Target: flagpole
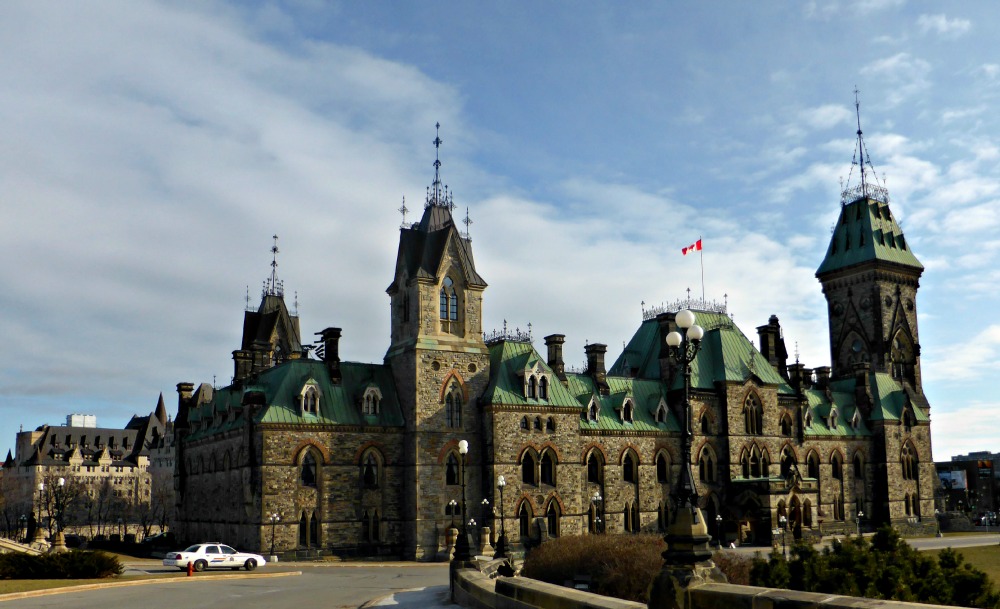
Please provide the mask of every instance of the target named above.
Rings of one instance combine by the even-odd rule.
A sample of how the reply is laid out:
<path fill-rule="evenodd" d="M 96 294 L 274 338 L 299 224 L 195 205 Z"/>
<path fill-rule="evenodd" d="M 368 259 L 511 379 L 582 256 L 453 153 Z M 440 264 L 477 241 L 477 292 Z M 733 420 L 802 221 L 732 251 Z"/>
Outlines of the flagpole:
<path fill-rule="evenodd" d="M 704 270 L 703 247 L 703 243 L 701 248 L 699 248 L 701 267 L 701 272 L 702 294 L 702 302 L 705 303 L 705 291 Z M 699 236 L 699 243 L 702 243 L 702 238 L 703 237 Z"/>

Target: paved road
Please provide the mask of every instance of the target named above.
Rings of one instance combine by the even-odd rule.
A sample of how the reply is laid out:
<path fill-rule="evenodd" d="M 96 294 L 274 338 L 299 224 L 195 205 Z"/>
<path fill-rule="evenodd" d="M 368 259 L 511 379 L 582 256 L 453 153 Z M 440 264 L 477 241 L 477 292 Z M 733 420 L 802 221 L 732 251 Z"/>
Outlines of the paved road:
<path fill-rule="evenodd" d="M 320 605 L 325 609 L 355 609 L 369 601 L 395 592 L 402 601 L 411 600 L 420 602 L 402 604 L 427 608 L 447 602 L 448 567 L 446 563 L 424 564 L 403 564 L 380 566 L 315 566 L 305 563 L 290 565 L 286 563 L 271 569 L 270 564 L 257 573 L 298 570 L 302 575 L 249 579 L 233 577 L 228 579 L 199 581 L 198 577 L 180 579 L 173 582 L 109 588 L 0 602 L 0 609 L 17 608 L 40 608 L 77 609 L 82 606 L 111 607 L 140 607 L 144 609 L 192 609 L 230 607 L 241 609 L 277 609 Z M 139 564 L 128 566 L 158 573 L 160 568 Z M 427 589 L 424 593 L 401 593 L 402 590 Z"/>
<path fill-rule="evenodd" d="M 993 545 L 1000 545 L 1000 533 L 983 533 L 949 536 L 938 538 L 933 537 L 925 538 L 909 538 L 904 540 L 918 550 L 935 550 L 949 547 L 958 549 L 959 548 Z M 770 547 L 754 546 L 742 546 L 731 550 L 726 548 L 726 551 L 752 555 L 758 553 L 766 556 L 770 551 Z M 819 547 L 827 545 L 832 538 L 825 538 Z M 872 534 L 866 534 L 869 539 Z"/>

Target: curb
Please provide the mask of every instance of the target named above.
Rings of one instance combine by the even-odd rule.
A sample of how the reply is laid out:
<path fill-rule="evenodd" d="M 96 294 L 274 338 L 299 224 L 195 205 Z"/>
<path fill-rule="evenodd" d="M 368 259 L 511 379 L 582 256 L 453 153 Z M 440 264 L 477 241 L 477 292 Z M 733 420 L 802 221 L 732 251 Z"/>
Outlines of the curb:
<path fill-rule="evenodd" d="M 419 588 L 414 588 L 395 591 L 369 600 L 362 604 L 358 609 L 368 609 L 381 603 L 383 600 L 388 599 L 398 594 L 421 591 L 426 589 L 426 587 Z"/>
<path fill-rule="evenodd" d="M 138 579 L 130 581 L 118 581 L 102 583 L 78 585 L 11 593 L 0 595 L 0 602 L 75 592 L 119 587 L 186 582 L 205 581 L 227 579 L 247 579 L 270 578 L 302 575 L 302 571 L 289 571 L 285 572 L 253 574 L 238 574 L 200 575 L 193 577 L 179 577 Z"/>

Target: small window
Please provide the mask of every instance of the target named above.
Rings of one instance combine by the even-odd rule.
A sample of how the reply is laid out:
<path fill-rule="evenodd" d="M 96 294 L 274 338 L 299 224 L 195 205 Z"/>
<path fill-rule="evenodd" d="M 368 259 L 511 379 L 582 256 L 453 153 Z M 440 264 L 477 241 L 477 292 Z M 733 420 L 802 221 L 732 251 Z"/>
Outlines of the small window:
<path fill-rule="evenodd" d="M 622 409 L 622 418 L 623 422 L 628 423 L 633 423 L 633 404 L 631 400 L 627 399 L 624 403 Z"/>
<path fill-rule="evenodd" d="M 542 376 L 539 381 L 539 398 L 543 400 L 549 400 L 548 391 L 548 381 L 546 377 Z"/>
<path fill-rule="evenodd" d="M 523 484 L 535 486 L 536 484 L 535 476 L 536 468 L 536 464 L 534 456 L 527 452 L 522 459 L 521 469 L 522 481 Z"/>
<path fill-rule="evenodd" d="M 541 417 L 536 417 L 533 422 L 534 430 L 541 431 L 542 427 Z"/>
<path fill-rule="evenodd" d="M 536 399 L 537 395 L 537 382 L 535 376 L 529 376 L 527 380 L 526 397 L 529 399 Z"/>
<path fill-rule="evenodd" d="M 596 453 L 591 453 L 587 461 L 587 478 L 589 483 L 601 484 L 603 478 L 602 473 L 602 463 Z"/>
<path fill-rule="evenodd" d="M 378 488 L 379 470 L 379 466 L 378 461 L 370 451 L 365 458 L 362 471 L 362 478 L 363 488 L 372 489 Z"/>
<path fill-rule="evenodd" d="M 461 420 L 462 398 L 462 393 L 460 388 L 455 385 L 448 393 L 445 399 L 446 415 L 446 425 L 450 428 L 460 428 L 462 424 Z"/>
<path fill-rule="evenodd" d="M 596 400 L 591 400 L 588 409 L 588 418 L 591 422 L 595 422 L 598 420 L 599 412 L 599 408 L 597 404 Z"/>
<path fill-rule="evenodd" d="M 311 452 L 306 452 L 302 460 L 300 477 L 302 485 L 309 487 L 317 487 L 317 463 Z"/>
<path fill-rule="evenodd" d="M 700 421 L 701 433 L 704 435 L 710 435 L 710 423 L 707 414 L 703 414 Z"/>
<path fill-rule="evenodd" d="M 529 425 L 528 418 L 525 416 L 521 418 L 520 425 L 520 429 L 525 431 L 529 430 Z"/>
<path fill-rule="evenodd" d="M 623 462 L 623 481 L 630 483 L 635 483 L 637 479 L 636 463 L 631 453 L 626 453 Z"/>
<path fill-rule="evenodd" d="M 658 483 L 665 484 L 669 484 L 669 465 L 663 452 L 657 455 L 656 464 L 657 479 Z"/>
<path fill-rule="evenodd" d="M 555 422 L 554 418 L 550 417 L 549 417 L 546 422 L 546 431 L 549 432 L 555 432 Z"/>
<path fill-rule="evenodd" d="M 555 486 L 555 460 L 550 451 L 547 450 L 542 456 L 540 471 L 541 483 L 550 486 Z"/>
<path fill-rule="evenodd" d="M 458 485 L 460 483 L 459 478 L 459 460 L 453 452 L 448 455 L 446 462 L 446 484 L 450 486 Z"/>
<path fill-rule="evenodd" d="M 843 476 L 842 467 L 841 461 L 839 455 L 835 455 L 831 460 L 831 477 L 838 480 L 842 480 Z"/>
<path fill-rule="evenodd" d="M 380 404 L 382 397 L 380 390 L 376 387 L 369 387 L 364 393 L 362 405 L 362 413 L 367 416 L 371 416 L 378 415 L 380 411 Z"/>
<path fill-rule="evenodd" d="M 662 399 L 658 405 L 657 410 L 655 416 L 655 420 L 659 423 L 665 423 L 667 419 L 667 409 L 666 404 Z"/>
<path fill-rule="evenodd" d="M 792 434 L 792 427 L 791 418 L 786 414 L 782 416 L 780 424 L 781 430 L 781 434 L 786 437 L 790 437 Z"/>

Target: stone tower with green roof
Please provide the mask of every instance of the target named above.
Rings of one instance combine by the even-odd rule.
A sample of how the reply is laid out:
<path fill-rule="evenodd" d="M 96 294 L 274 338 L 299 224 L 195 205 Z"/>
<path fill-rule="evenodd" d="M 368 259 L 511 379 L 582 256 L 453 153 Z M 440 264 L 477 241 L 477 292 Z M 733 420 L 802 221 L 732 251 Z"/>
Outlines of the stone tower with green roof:
<path fill-rule="evenodd" d="M 935 476 L 931 454 L 928 403 L 922 391 L 916 299 L 923 266 L 914 255 L 890 209 L 888 189 L 879 184 L 867 156 L 859 120 L 857 150 L 860 181 L 842 192 L 841 210 L 825 256 L 816 273 L 828 303 L 832 381 L 855 379 L 855 402 L 870 423 L 873 437 L 871 466 L 875 471 L 868 490 L 873 519 L 882 522 L 901 521 L 922 510 L 913 508 L 913 501 L 930 510 L 933 494 L 930 480 Z M 878 376 L 887 377 L 900 386 L 903 403 L 896 415 L 884 416 L 884 409 L 872 408 L 871 381 Z M 911 472 L 904 463 L 916 455 L 919 472 Z"/>
<path fill-rule="evenodd" d="M 385 358 L 392 370 L 405 420 L 404 466 L 409 470 L 403 494 L 403 514 L 414 520 L 404 523 L 404 553 L 420 560 L 435 555 L 442 534 L 440 520 L 449 499 L 461 500 L 442 472 L 460 439 L 470 440 L 466 485 L 474 485 L 478 468 L 471 464 L 482 462 L 482 443 L 476 440 L 480 426 L 476 405 L 489 375 L 489 354 L 482 335 L 482 297 L 487 284 L 475 269 L 471 239 L 458 231 L 452 213 L 454 207 L 452 195 L 440 180 L 440 160 L 436 157 L 434 182 L 428 190 L 421 221 L 401 228 L 394 278 L 387 291 L 391 299 L 391 342 Z M 439 137 L 434 140 L 437 149 L 442 142 Z"/>

